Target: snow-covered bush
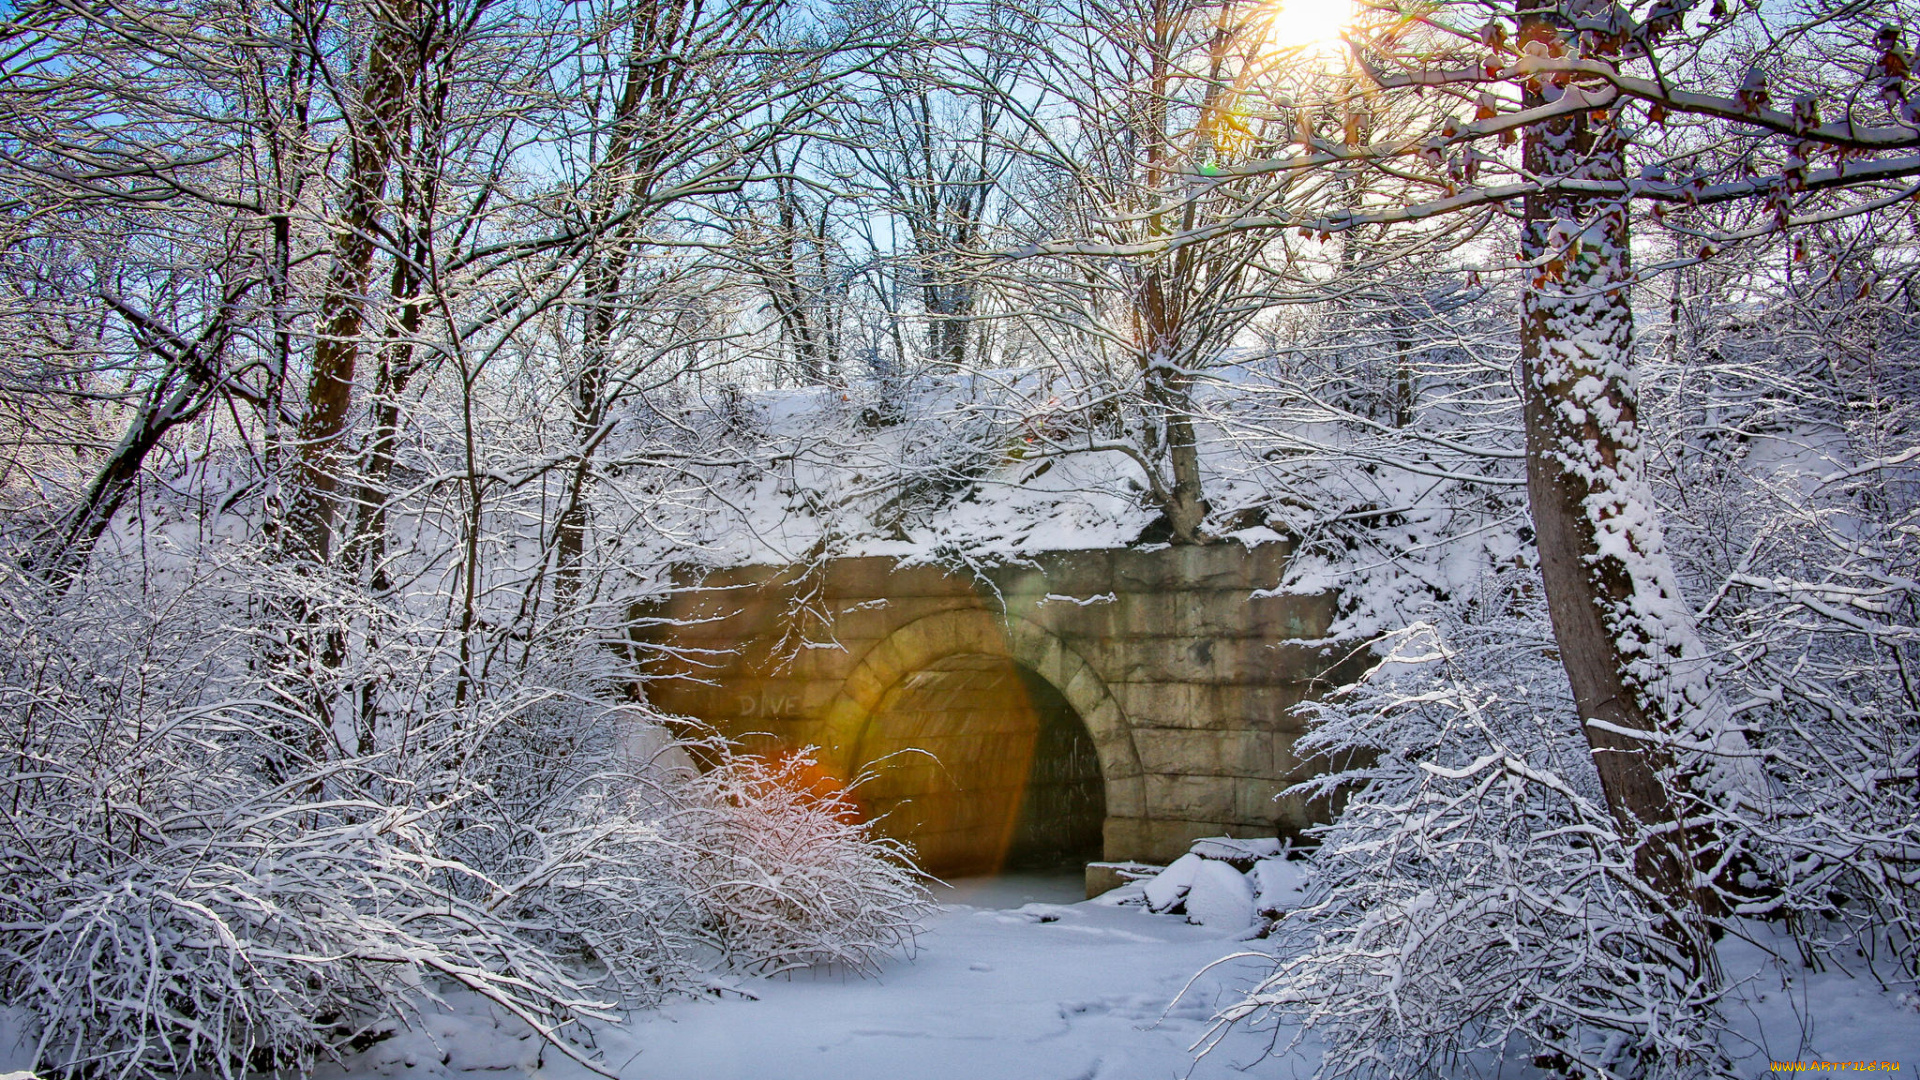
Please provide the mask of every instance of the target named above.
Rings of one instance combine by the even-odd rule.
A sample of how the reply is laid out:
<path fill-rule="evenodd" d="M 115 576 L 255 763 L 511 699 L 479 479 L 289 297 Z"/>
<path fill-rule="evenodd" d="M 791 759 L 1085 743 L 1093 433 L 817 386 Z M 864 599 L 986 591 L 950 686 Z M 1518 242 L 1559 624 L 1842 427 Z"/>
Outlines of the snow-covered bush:
<path fill-rule="evenodd" d="M 456 787 L 410 803 L 373 795 L 390 760 L 313 760 L 278 734 L 311 728 L 286 701 L 251 692 L 233 677 L 239 642 L 192 603 L 141 604 L 114 590 L 52 594 L 8 570 L 0 570 L 0 735 L 7 757 L 0 789 L 0 996 L 37 1016 L 38 1069 L 52 1073 L 148 1074 L 204 1068 L 224 1074 L 268 1067 L 307 1067 L 322 1052 L 350 1045 L 413 1007 L 430 982 L 469 987 L 549 1032 L 591 1001 L 576 980 L 482 905 L 465 902 L 449 884 L 466 870 L 436 858 L 436 819 L 465 794 Z M 266 759 L 299 763 L 290 775 L 269 776 Z"/>
<path fill-rule="evenodd" d="M 1140 864 L 1104 864 L 1111 867 L 1130 867 L 1120 876 L 1133 879 L 1102 896 L 1102 903 L 1113 905 L 1142 904 L 1155 914 L 1183 914 L 1189 922 L 1239 934 L 1257 927 L 1264 929 L 1266 921 L 1299 904 L 1303 869 L 1293 850 L 1277 838 L 1234 838 L 1223 836 L 1197 839 L 1188 852 L 1164 868 L 1135 870 Z"/>
<path fill-rule="evenodd" d="M 675 845 L 674 872 L 698 907 L 701 925 L 730 966 L 754 974 L 769 974 L 804 966 L 833 965 L 870 972 L 880 957 L 912 947 L 919 917 L 932 909 L 922 876 L 912 866 L 909 848 L 876 834 L 844 791 L 821 783 L 816 763 L 807 752 L 770 758 L 727 752 L 686 785 L 684 810 L 663 820 L 662 828 Z"/>
<path fill-rule="evenodd" d="M 1513 1049 L 1569 1077 L 1712 1077 L 1726 1068 L 1716 1040 L 1714 972 L 1689 972 L 1684 952 L 1661 932 L 1668 921 L 1657 896 L 1637 876 L 1602 797 L 1585 742 L 1565 721 L 1572 705 L 1538 611 L 1503 617 L 1500 608 L 1536 609 L 1527 574 L 1516 570 L 1475 598 L 1494 612 L 1473 626 L 1412 626 L 1364 680 L 1312 709 L 1318 723 L 1299 748 L 1349 765 L 1298 789 L 1309 796 L 1347 795 L 1337 822 L 1322 830 L 1307 902 L 1274 926 L 1278 958 L 1269 977 L 1220 1016 L 1230 1024 L 1285 1019 L 1317 1033 L 1326 1046 L 1322 1077 L 1409 1078 L 1493 1074 Z"/>
<path fill-rule="evenodd" d="M 132 1076 L 309 1068 L 319 1059 L 380 1039 L 446 989 L 474 990 L 579 1058 L 568 1026 L 614 1007 L 712 991 L 719 976 L 831 962 L 869 970 L 882 953 L 908 946 L 927 896 L 905 853 L 846 817 L 833 795 L 787 787 L 788 772 L 717 748 L 715 769 L 699 774 L 652 713 L 606 694 L 611 651 L 595 646 L 544 653 L 458 692 L 453 652 L 393 612 L 378 627 L 399 666 L 358 695 L 329 689 L 352 674 L 351 659 L 303 668 L 299 638 L 270 629 L 272 570 L 239 558 L 216 569 L 194 566 L 157 584 L 85 575 L 63 590 L 4 567 L 0 574 L 0 1003 L 31 1014 L 41 1073 Z M 304 611 L 355 612 L 334 622 L 350 640 L 379 615 L 345 602 L 326 609 L 327 588 L 314 584 Z"/>
<path fill-rule="evenodd" d="M 485 788 L 463 806 L 445 845 L 483 873 L 495 905 L 555 954 L 591 961 L 602 974 L 601 991 L 634 1005 L 726 986 L 731 974 L 762 975 L 820 964 L 870 972 L 885 955 L 911 949 L 919 918 L 931 909 L 924 877 L 912 865 L 910 848 L 875 834 L 840 788 L 824 783 L 805 754 L 771 760 L 742 752 L 717 738 L 688 743 L 668 737 L 658 718 L 633 704 L 615 708 L 555 698 L 494 734 L 467 767 Z"/>
<path fill-rule="evenodd" d="M 1784 920 L 1807 961 L 1855 969 L 1863 955 L 1889 983 L 1920 978 L 1920 704 L 1914 676 L 1920 642 L 1920 466 L 1913 449 L 1920 440 L 1920 342 L 1912 293 L 1880 286 L 1905 259 L 1881 243 L 1887 223 L 1863 219 L 1773 248 L 1792 272 L 1783 276 L 1764 262 L 1701 267 L 1683 272 L 1656 339 L 1665 347 L 1646 349 L 1643 403 L 1654 430 L 1665 433 L 1653 473 L 1676 566 L 1715 654 L 1721 691 L 1760 758 L 1768 783 L 1749 806 L 1719 809 L 1717 828 L 1741 843 L 1749 874 L 1729 905 L 1738 914 Z"/>
<path fill-rule="evenodd" d="M 1316 905 L 1278 928 L 1296 956 L 1232 1015 L 1243 1022 L 1278 1012 L 1316 1024 L 1329 1039 L 1328 1075 L 1429 1075 L 1524 1048 L 1572 1075 L 1696 1075 L 1716 1069 L 1714 991 L 1663 938 L 1664 914 L 1637 883 L 1599 789 L 1543 604 L 1514 464 L 1523 459 L 1505 385 L 1512 350 L 1492 347 L 1481 365 L 1416 365 L 1423 401 L 1403 427 L 1327 406 L 1299 410 L 1324 426 L 1301 452 L 1276 458 L 1274 487 L 1297 486 L 1284 520 L 1300 538 L 1292 585 L 1341 590 L 1339 633 L 1365 637 L 1400 629 L 1396 654 L 1314 714 L 1321 727 L 1296 749 L 1326 755 L 1338 772 L 1301 794 L 1345 793 L 1346 810 L 1323 837 Z M 1655 311 L 1640 384 L 1652 483 L 1679 579 L 1713 663 L 1712 678 L 1763 777 L 1723 804 L 1687 807 L 1730 871 L 1714 875 L 1722 934 L 1748 934 L 1743 917 L 1779 920 L 1809 965 L 1869 966 L 1882 982 L 1910 984 L 1920 973 L 1920 696 L 1915 696 L 1920 572 L 1915 341 L 1910 295 L 1877 289 L 1874 269 L 1852 265 L 1873 243 L 1838 235 L 1832 264 L 1783 282 L 1768 268 L 1690 270 Z M 1704 771 L 1703 747 L 1679 745 L 1675 755 Z M 1306 378 L 1295 399 L 1316 403 L 1328 393 Z M 1348 339 L 1328 344 L 1347 363 Z M 1461 483 L 1479 469 L 1492 484 Z"/>

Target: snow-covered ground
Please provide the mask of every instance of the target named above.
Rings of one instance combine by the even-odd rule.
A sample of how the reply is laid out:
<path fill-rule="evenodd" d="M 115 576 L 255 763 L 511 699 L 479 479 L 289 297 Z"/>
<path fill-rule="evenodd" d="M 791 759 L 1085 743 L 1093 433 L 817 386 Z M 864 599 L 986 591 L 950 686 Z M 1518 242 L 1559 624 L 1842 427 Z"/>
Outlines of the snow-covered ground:
<path fill-rule="evenodd" d="M 1250 945 L 1175 916 L 1081 901 L 1083 880 L 1076 874 L 963 881 L 936 891 L 943 908 L 929 923 L 914 960 L 894 962 L 876 978 L 812 971 L 746 986 L 758 999 L 685 1001 L 597 1032 L 602 1059 L 623 1078 L 685 1077 L 715 1080 L 1137 1080 L 1141 1078 L 1237 1078 L 1266 1052 L 1272 1034 L 1234 1033 L 1195 1066 L 1188 1048 L 1208 1033 L 1208 1019 L 1233 986 L 1246 984 L 1258 968 L 1253 961 L 1229 961 L 1195 980 L 1196 972 Z M 470 1015 L 430 1019 L 429 1028 L 382 1042 L 345 1068 L 322 1069 L 318 1080 L 472 1075 L 474 1070 L 537 1070 L 543 1079 L 574 1080 L 591 1074 L 533 1041 L 517 1023 L 496 1024 L 479 1005 Z M 1305 1057 L 1262 1067 L 1261 1076 L 1305 1076 L 1313 1070 Z"/>
<path fill-rule="evenodd" d="M 805 1080 L 1000 1080 L 1172 1077 L 1187 1075 L 1192 1059 L 1187 1049 L 1203 1036 L 1228 983 L 1244 982 L 1255 970 L 1246 960 L 1220 966 L 1180 994 L 1196 971 L 1246 946 L 1177 916 L 1152 916 L 1139 909 L 1079 903 L 1085 887 L 1077 876 L 963 882 L 942 895 L 943 911 L 930 925 L 915 962 L 896 965 L 876 980 L 807 975 L 758 987 L 760 1002 L 690 1003 L 639 1019 L 620 1035 L 627 1041 L 608 1057 L 639 1053 L 624 1075 Z M 1248 1035 L 1229 1039 L 1191 1073 L 1196 1077 L 1231 1077 L 1262 1054 L 1268 1041 Z"/>
<path fill-rule="evenodd" d="M 1317 1050 L 1310 1037 L 1284 1056 L 1260 1061 L 1275 1044 L 1275 1032 L 1233 1032 L 1196 1064 L 1188 1049 L 1207 1035 L 1213 1009 L 1260 970 L 1256 959 L 1217 961 L 1258 946 L 1173 916 L 1079 900 L 1082 881 L 1077 874 L 973 880 L 938 890 L 942 909 L 930 922 L 914 959 L 893 962 L 876 979 L 818 971 L 744 986 L 757 998 L 687 1001 L 596 1030 L 600 1059 L 625 1080 L 661 1077 L 748 1080 L 1149 1080 L 1168 1078 L 1307 1077 L 1315 1070 Z M 1730 1015 L 1744 1045 L 1728 1047 L 1743 1060 L 1743 1075 L 1766 1077 L 1771 1061 L 1899 1062 L 1907 1075 L 1920 1066 L 1920 1015 L 1911 996 L 1883 991 L 1871 977 L 1789 971 L 1752 944 L 1728 943 L 1722 953 L 1739 985 Z M 321 1070 L 317 1080 L 535 1075 L 552 1080 L 581 1080 L 591 1074 L 470 999 L 453 998 L 457 1014 L 432 1017 L 418 1030 L 384 1041 L 346 1065 Z M 1518 1060 L 1496 1067 L 1502 1077 L 1531 1080 L 1540 1074 Z"/>
<path fill-rule="evenodd" d="M 1234 1031 L 1195 1064 L 1188 1048 L 1207 1037 L 1214 1008 L 1259 971 L 1258 959 L 1219 960 L 1260 946 L 1141 907 L 1079 902 L 1081 878 L 1056 875 L 970 880 L 937 890 L 942 907 L 928 925 L 915 959 L 894 961 L 876 979 L 814 971 L 742 986 L 756 996 L 683 1002 L 594 1030 L 600 1061 L 624 1080 L 691 1078 L 714 1080 L 1225 1080 L 1247 1076 L 1289 1080 L 1310 1076 L 1319 1062 L 1312 1037 L 1281 1056 L 1261 1060 L 1295 1033 Z M 1806 973 L 1747 942 L 1728 941 L 1720 951 L 1736 987 L 1729 1009 L 1742 1076 L 1769 1077 L 1771 1061 L 1899 1063 L 1898 1076 L 1920 1070 L 1920 997 L 1881 987 L 1866 971 Z M 449 995 L 449 1006 L 344 1063 L 318 1069 L 315 1080 L 417 1078 L 585 1080 L 593 1074 L 536 1039 L 529 1029 L 470 995 Z M 0 1021 L 0 1073 L 26 1066 L 25 1018 L 9 1011 Z M 1540 1074 L 1519 1059 L 1484 1070 L 1505 1080 L 1540 1080 Z"/>

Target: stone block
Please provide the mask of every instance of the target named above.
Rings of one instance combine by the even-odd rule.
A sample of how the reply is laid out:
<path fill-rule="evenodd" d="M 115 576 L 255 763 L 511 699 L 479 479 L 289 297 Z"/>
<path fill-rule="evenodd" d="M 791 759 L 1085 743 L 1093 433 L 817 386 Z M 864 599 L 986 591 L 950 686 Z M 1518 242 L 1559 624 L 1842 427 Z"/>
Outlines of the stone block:
<path fill-rule="evenodd" d="M 1272 587 L 1281 578 L 1289 553 L 1284 545 L 1265 545 L 1250 549 L 1234 542 L 1201 546 L 1177 545 L 1150 551 L 1135 549 L 1116 550 L 1111 554 L 1113 587 L 1126 591 L 1161 591 L 1169 588 L 1180 589 L 1244 588 L 1249 590 Z"/>
<path fill-rule="evenodd" d="M 984 603 L 990 603 L 1004 611 L 1024 614 L 1043 601 L 1048 594 L 1054 591 L 1043 573 L 1030 567 L 1007 567 L 988 571 L 985 586 L 975 590 Z"/>
<path fill-rule="evenodd" d="M 1216 777 L 1230 775 L 1223 767 L 1221 756 L 1221 739 L 1213 732 L 1173 729 L 1135 728 L 1133 739 L 1143 770 L 1148 774 L 1179 774 L 1189 777 Z"/>
<path fill-rule="evenodd" d="M 1298 639 L 1317 639 L 1325 637 L 1337 613 L 1337 595 L 1330 592 L 1318 594 L 1246 597 L 1248 636 L 1263 637 L 1279 640 Z"/>
<path fill-rule="evenodd" d="M 1073 653 L 1064 653 L 1063 658 L 1063 668 L 1067 677 L 1065 682 L 1056 686 L 1064 697 L 1077 708 L 1084 704 L 1103 700 L 1108 694 L 1105 684 L 1085 661 Z"/>
<path fill-rule="evenodd" d="M 1108 861 L 1145 860 L 1148 844 L 1148 822 L 1141 817 L 1117 815 L 1110 811 L 1103 824 L 1103 856 Z"/>
<path fill-rule="evenodd" d="M 1126 606 L 1133 594 L 1122 595 L 1113 600 L 1096 599 L 1087 603 L 1074 602 L 1102 595 L 1097 593 L 1086 594 L 1069 594 L 1071 599 L 1055 599 L 1039 598 L 1034 603 L 1017 606 L 1009 603 L 1009 610 L 1056 635 L 1069 640 L 1107 638 L 1127 633 Z"/>
<path fill-rule="evenodd" d="M 1233 817 L 1237 820 L 1250 823 L 1269 822 L 1278 822 L 1284 814 L 1275 797 L 1289 785 L 1286 780 L 1242 777 L 1235 780 Z"/>
<path fill-rule="evenodd" d="M 1230 835 L 1238 837 L 1272 836 L 1271 830 L 1220 820 L 1168 818 L 1164 817 L 1144 818 L 1109 816 L 1104 829 L 1104 855 L 1106 861 L 1138 861 L 1162 866 L 1187 853 L 1194 841 L 1204 837 Z"/>
<path fill-rule="evenodd" d="M 1103 769 L 1106 805 L 1106 811 L 1109 816 L 1128 817 L 1138 817 L 1145 814 L 1144 778 L 1136 771 L 1129 776 L 1121 770 L 1108 770 L 1103 757 Z"/>
<path fill-rule="evenodd" d="M 763 565 L 693 569 L 686 571 L 684 577 L 679 573 L 675 574 L 676 583 L 695 588 L 702 592 L 740 588 L 744 586 L 760 586 L 788 578 L 791 574 L 788 568 Z"/>
<path fill-rule="evenodd" d="M 1160 870 L 1161 866 L 1131 861 L 1087 863 L 1085 870 L 1086 898 L 1092 899 L 1123 885 L 1151 877 Z"/>
<path fill-rule="evenodd" d="M 1075 551 L 1046 553 L 1037 558 L 1045 585 L 1045 591 L 1065 595 L 1096 595 L 1113 589 L 1113 560 L 1115 552 L 1111 550 L 1092 549 Z"/>
<path fill-rule="evenodd" d="M 1128 631 L 1142 634 L 1265 639 L 1269 641 L 1323 637 L 1335 613 L 1335 598 L 1330 594 L 1302 596 L 1254 596 L 1249 588 L 1168 591 L 1156 594 L 1130 594 Z"/>
<path fill-rule="evenodd" d="M 787 677 L 762 677 L 728 681 L 727 686 L 714 688 L 708 696 L 712 707 L 724 708 L 729 715 L 741 720 L 818 718 L 839 691 L 838 681 Z"/>
<path fill-rule="evenodd" d="M 1258 588 L 1271 588 L 1282 579 L 1292 558 L 1295 545 L 1290 539 L 1249 546 L 1241 545 L 1245 555 L 1248 579 L 1258 583 Z"/>
<path fill-rule="evenodd" d="M 1169 590 L 1156 592 L 1138 592 L 1122 594 L 1124 599 L 1116 604 L 1125 620 L 1121 632 L 1130 638 L 1190 635 L 1196 616 L 1192 609 L 1197 598 L 1203 598 L 1211 594 Z"/>
<path fill-rule="evenodd" d="M 1269 740 L 1269 775 L 1292 783 L 1301 781 L 1313 775 L 1314 770 L 1306 767 L 1294 754 L 1292 749 L 1297 736 L 1292 733 L 1273 733 Z"/>
<path fill-rule="evenodd" d="M 1137 840 L 1137 852 L 1126 857 L 1149 862 L 1169 862 L 1187 853 L 1195 840 L 1210 836 L 1245 834 L 1248 830 L 1228 821 L 1204 819 L 1155 818 L 1144 822 Z"/>
<path fill-rule="evenodd" d="M 811 637 L 807 639 L 794 638 L 783 642 L 762 638 L 751 643 L 753 650 L 742 657 L 741 670 L 759 677 L 838 682 L 844 680 L 875 643 L 871 639 Z"/>
<path fill-rule="evenodd" d="M 1232 680 L 1239 675 L 1236 653 L 1241 653 L 1233 639 L 1131 636 L 1124 639 L 1109 639 L 1092 648 L 1101 659 L 1088 658 L 1109 682 L 1164 683 L 1213 683 Z"/>
<path fill-rule="evenodd" d="M 1050 635 L 1044 635 L 1024 648 L 1015 647 L 1014 657 L 1029 667 L 1037 674 L 1060 689 L 1068 680 L 1067 655 L 1061 642 Z M 1076 655 L 1076 667 L 1086 662 Z"/>
<path fill-rule="evenodd" d="M 1175 584 L 1172 565 L 1166 553 L 1173 549 L 1165 548 L 1155 551 L 1144 551 L 1137 549 L 1117 549 L 1111 553 L 1111 574 L 1109 588 L 1124 592 L 1159 592 Z"/>
<path fill-rule="evenodd" d="M 889 601 L 878 606 L 872 607 L 852 605 L 837 606 L 832 616 L 831 624 L 836 637 L 853 637 L 879 639 L 886 637 L 908 620 L 903 618 L 899 606 Z"/>
<path fill-rule="evenodd" d="M 1299 836 L 1312 826 L 1325 823 L 1332 819 L 1330 809 L 1318 803 L 1310 803 L 1299 795 L 1286 795 L 1275 801 L 1275 819 L 1283 836 Z"/>
<path fill-rule="evenodd" d="M 876 665 L 862 664 L 855 669 L 842 684 L 841 692 L 862 711 L 869 711 L 878 707 L 882 698 L 895 681 L 895 673 Z"/>
<path fill-rule="evenodd" d="M 1115 694 L 1136 705 L 1141 724 L 1202 730 L 1240 730 L 1296 732 L 1304 730 L 1305 720 L 1292 711 L 1306 696 L 1309 688 L 1303 684 L 1251 685 L 1240 683 L 1118 683 L 1113 685 Z"/>
<path fill-rule="evenodd" d="M 1311 695 L 1311 686 L 1305 683 L 1280 683 L 1271 685 L 1249 686 L 1243 685 L 1223 690 L 1223 708 L 1237 716 L 1250 728 L 1281 733 L 1296 734 L 1306 731 L 1309 721 L 1297 708 Z"/>
<path fill-rule="evenodd" d="M 1335 646 L 1308 646 L 1257 638 L 1130 635 L 1126 637 L 1075 642 L 1075 647 L 1107 683 L 1171 683 L 1228 684 L 1253 686 L 1311 682 L 1322 677 L 1349 649 Z"/>
<path fill-rule="evenodd" d="M 1234 820 L 1236 795 L 1234 777 L 1157 774 L 1149 768 L 1144 777 L 1147 813 L 1156 818 L 1222 821 Z"/>
<path fill-rule="evenodd" d="M 1144 772 L 1150 773 L 1174 773 L 1197 777 L 1256 777 L 1285 782 L 1286 773 L 1275 770 L 1274 736 L 1265 732 L 1241 730 L 1157 729 L 1135 729 L 1133 736 Z"/>
<path fill-rule="evenodd" d="M 1214 587 L 1247 585 L 1251 587 L 1262 587 L 1255 583 L 1255 572 L 1260 562 L 1245 546 L 1232 543 L 1206 545 L 1176 545 L 1165 552 L 1173 582 L 1190 587 Z"/>
<path fill-rule="evenodd" d="M 1352 663 L 1356 652 L 1355 645 L 1343 643 L 1311 645 L 1292 641 L 1262 642 L 1261 650 L 1250 662 L 1260 678 L 1247 680 L 1268 683 L 1324 683 L 1326 688 L 1351 679 L 1337 673 L 1334 668 L 1343 662 Z M 1357 654 L 1364 665 L 1365 649 L 1358 649 Z"/>
<path fill-rule="evenodd" d="M 857 602 L 877 598 L 910 595 L 905 590 L 894 588 L 895 560 L 883 557 L 835 559 L 829 564 L 820 583 L 820 595 L 833 600 Z"/>
<path fill-rule="evenodd" d="M 1289 738 L 1264 731 L 1240 729 L 1215 732 L 1223 770 L 1237 776 L 1284 780 L 1287 774 L 1275 768 L 1275 753 L 1274 744 L 1278 739 Z"/>
<path fill-rule="evenodd" d="M 1109 690 L 1123 705 L 1135 729 L 1160 728 L 1202 729 L 1213 725 L 1206 722 L 1213 718 L 1200 708 L 1201 688 L 1189 683 L 1169 682 L 1116 682 L 1109 685 Z"/>

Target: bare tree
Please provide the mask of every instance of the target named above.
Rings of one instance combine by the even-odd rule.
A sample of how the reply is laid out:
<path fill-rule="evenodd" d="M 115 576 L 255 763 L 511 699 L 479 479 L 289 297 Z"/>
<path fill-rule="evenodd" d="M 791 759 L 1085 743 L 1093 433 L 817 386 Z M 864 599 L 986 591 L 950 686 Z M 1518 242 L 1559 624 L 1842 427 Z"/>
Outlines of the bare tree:
<path fill-rule="evenodd" d="M 1491 211 L 1518 220 L 1518 258 L 1465 254 L 1461 273 L 1509 269 L 1523 277 L 1520 329 L 1530 505 L 1559 653 L 1612 810 L 1646 883 L 1667 898 L 1689 964 L 1711 968 L 1703 919 L 1740 902 L 1738 837 L 1682 822 L 1752 797 L 1757 773 L 1713 678 L 1713 665 L 1676 576 L 1647 479 L 1647 437 L 1638 415 L 1631 293 L 1648 271 L 1631 266 L 1630 224 L 1639 208 L 1686 240 L 1684 253 L 1653 272 L 1712 257 L 1731 244 L 1891 205 L 1911 194 L 1920 162 L 1899 29 L 1877 27 L 1869 11 L 1796 14 L 1766 47 L 1744 44 L 1721 6 L 1703 15 L 1687 4 L 1524 3 L 1498 8 L 1461 4 L 1413 14 L 1382 4 L 1352 34 L 1352 53 L 1382 97 L 1436 92 L 1446 104 L 1426 130 L 1340 144 L 1297 138 L 1300 149 L 1222 168 L 1227 178 L 1308 176 L 1360 167 L 1414 186 L 1391 199 L 1282 206 L 1242 198 L 1232 212 L 1194 221 L 1190 237 L 1282 226 L 1320 237 L 1396 227 L 1442 242 L 1476 236 Z M 1843 119 L 1823 120 L 1822 85 L 1867 90 L 1829 104 Z M 1715 220 L 1712 207 L 1761 206 L 1759 221 Z"/>
<path fill-rule="evenodd" d="M 1028 152 L 1051 195 L 1020 228 L 1029 242 L 1001 264 L 1010 290 L 1025 299 L 1024 311 L 1081 337 L 1074 351 L 1112 353 L 1131 369 L 1132 390 L 1113 401 L 1138 411 L 1139 443 L 1095 446 L 1134 454 L 1175 542 L 1206 543 L 1207 506 L 1198 446 L 1195 389 L 1226 361 L 1237 338 L 1255 316 L 1272 306 L 1327 295 L 1317 284 L 1327 273 L 1281 235 L 1239 226 L 1247 220 L 1269 218 L 1278 207 L 1360 196 L 1350 169 L 1267 182 L 1247 167 L 1294 140 L 1321 142 L 1329 121 L 1352 143 L 1369 129 L 1365 111 L 1348 101 L 1295 110 L 1286 60 L 1297 51 L 1278 38 L 1275 12 L 1230 4 L 1143 0 L 1138 3 L 1077 2 L 1063 5 L 1040 35 L 1046 91 L 1017 110 L 1027 125 Z M 1346 270 L 1392 261 L 1396 253 L 1378 246 L 1348 251 Z"/>
<path fill-rule="evenodd" d="M 867 72 L 853 94 L 858 125 L 844 140 L 851 181 L 866 191 L 902 238 L 880 254 L 905 291 L 916 293 L 926 326 L 926 359 L 953 368 L 985 359 L 978 353 L 981 288 L 973 265 L 1004 200 L 1004 181 L 1017 163 L 1018 114 L 1011 102 L 1036 71 L 1032 13 L 1001 2 L 978 5 L 952 4 L 902 16 L 922 24 L 905 28 L 906 42 Z"/>
<path fill-rule="evenodd" d="M 741 194 L 731 212 L 732 256 L 746 275 L 758 282 L 769 298 L 777 334 L 788 357 L 787 367 L 802 384 L 824 384 L 841 376 L 843 323 L 852 274 L 838 233 L 841 195 L 830 188 L 830 178 L 820 175 L 810 147 L 813 139 L 797 136 L 790 146 L 769 146 L 762 170 L 767 178 Z"/>
<path fill-rule="evenodd" d="M 836 63 L 818 48 L 778 45 L 782 0 L 741 0 L 712 7 L 675 0 L 650 0 L 609 10 L 595 66 L 583 71 L 576 93 L 595 110 L 580 117 L 580 135 L 589 147 L 573 202 L 580 235 L 590 237 L 581 274 L 582 347 L 573 392 L 576 452 L 553 533 L 556 584 L 563 598 L 576 591 L 588 524 L 587 490 L 596 448 L 609 434 L 610 406 L 631 390 L 640 370 L 624 368 L 615 353 L 623 310 L 632 305 L 629 276 L 635 261 L 651 244 L 670 239 L 659 220 L 668 208 L 690 197 L 739 190 L 762 152 L 817 112 L 819 95 L 808 91 L 828 81 Z"/>

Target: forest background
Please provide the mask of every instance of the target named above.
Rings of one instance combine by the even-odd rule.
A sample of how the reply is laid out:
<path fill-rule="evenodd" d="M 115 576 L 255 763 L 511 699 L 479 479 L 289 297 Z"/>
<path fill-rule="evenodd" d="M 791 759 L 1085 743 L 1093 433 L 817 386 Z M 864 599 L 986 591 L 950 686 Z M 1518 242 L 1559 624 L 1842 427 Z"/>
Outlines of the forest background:
<path fill-rule="evenodd" d="M 33 1014 L 42 1068 L 62 1073 L 299 1065 L 366 1040 L 440 984 L 480 991 L 557 1040 L 576 1017 L 802 963 L 868 964 L 907 941 L 923 900 L 902 853 L 772 763 L 708 744 L 692 774 L 636 687 L 625 619 L 670 563 L 771 554 L 797 564 L 876 544 L 957 566 L 1019 556 L 1018 542 L 943 525 L 961 504 L 1059 465 L 1056 491 L 1123 506 L 1104 542 L 1213 543 L 1268 529 L 1297 543 L 1291 589 L 1341 591 L 1336 638 L 1380 662 L 1315 710 L 1346 810 L 1319 839 L 1316 903 L 1289 921 L 1270 976 L 1223 1020 L 1282 1012 L 1322 1031 L 1329 1075 L 1442 1074 L 1477 1051 L 1514 1045 L 1571 1076 L 1699 1075 L 1725 1069 L 1715 941 L 1759 920 L 1780 924 L 1808 962 L 1865 962 L 1878 979 L 1910 986 L 1920 962 L 1920 697 L 1915 687 L 1915 240 L 1920 108 L 1901 4 L 1459 0 L 1337 8 L 1167 0 L 960 3 L 414 0 L 81 4 L 18 4 L 0 31 L 0 190 L 4 235 L 0 714 L 6 755 L 0 986 Z M 764 533 L 766 494 L 799 532 Z M 806 425 L 769 421 L 790 400 L 810 402 Z"/>

